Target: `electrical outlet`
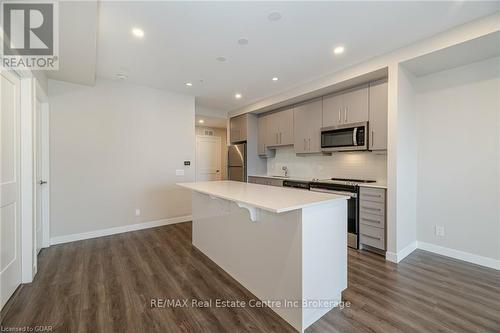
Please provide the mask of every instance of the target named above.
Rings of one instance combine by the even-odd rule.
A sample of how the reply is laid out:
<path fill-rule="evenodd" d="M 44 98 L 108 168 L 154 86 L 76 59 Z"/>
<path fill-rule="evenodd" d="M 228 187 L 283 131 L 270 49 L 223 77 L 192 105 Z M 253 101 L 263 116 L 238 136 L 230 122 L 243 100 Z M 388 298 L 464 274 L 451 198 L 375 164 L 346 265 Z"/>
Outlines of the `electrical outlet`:
<path fill-rule="evenodd" d="M 136 208 L 135 211 L 135 216 L 140 216 L 141 214 L 141 210 L 138 208 Z"/>
<path fill-rule="evenodd" d="M 184 174 L 185 174 L 183 169 L 177 169 L 176 172 L 176 176 L 184 176 Z"/>
<path fill-rule="evenodd" d="M 444 226 L 440 226 L 436 225 L 435 228 L 435 234 L 438 236 L 443 236 L 445 235 L 445 231 Z"/>

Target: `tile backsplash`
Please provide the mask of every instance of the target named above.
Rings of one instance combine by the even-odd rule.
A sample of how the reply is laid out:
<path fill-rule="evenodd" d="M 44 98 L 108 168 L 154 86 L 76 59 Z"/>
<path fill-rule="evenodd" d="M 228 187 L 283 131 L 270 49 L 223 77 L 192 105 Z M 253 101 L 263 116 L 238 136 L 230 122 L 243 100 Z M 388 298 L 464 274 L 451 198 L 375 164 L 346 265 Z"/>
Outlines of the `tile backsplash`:
<path fill-rule="evenodd" d="M 275 157 L 267 159 L 267 171 L 268 175 L 283 175 L 282 166 L 287 166 L 289 171 L 289 176 L 318 178 L 322 179 L 334 177 L 343 178 L 370 179 L 382 182 L 386 182 L 387 174 L 387 152 L 342 152 L 334 153 L 330 156 L 324 155 L 296 155 L 292 146 L 277 149 Z"/>

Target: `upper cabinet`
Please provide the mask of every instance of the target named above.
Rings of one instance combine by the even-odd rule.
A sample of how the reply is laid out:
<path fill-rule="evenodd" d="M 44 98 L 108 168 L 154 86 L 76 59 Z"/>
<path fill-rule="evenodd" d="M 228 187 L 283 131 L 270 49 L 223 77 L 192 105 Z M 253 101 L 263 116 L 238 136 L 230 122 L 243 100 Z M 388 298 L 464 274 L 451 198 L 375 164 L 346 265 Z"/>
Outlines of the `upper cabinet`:
<path fill-rule="evenodd" d="M 370 108 L 369 117 L 369 133 L 370 135 L 368 141 L 370 150 L 387 150 L 387 145 L 388 101 L 388 87 L 387 80 L 380 80 L 382 81 L 371 82 L 369 90 L 369 104 Z"/>
<path fill-rule="evenodd" d="M 230 141 L 231 143 L 235 143 L 245 141 L 247 140 L 247 116 L 248 115 L 244 114 L 239 116 L 233 117 L 230 120 Z"/>
<path fill-rule="evenodd" d="M 272 157 L 275 155 L 275 151 L 273 150 L 268 149 L 268 144 L 267 140 L 268 136 L 268 127 L 267 125 L 269 116 L 262 116 L 258 118 L 258 155 L 262 157 Z"/>
<path fill-rule="evenodd" d="M 324 97 L 323 100 L 323 127 L 336 126 L 360 122 L 367 122 L 369 119 L 369 88 L 367 84 L 363 85 L 332 96 Z"/>
<path fill-rule="evenodd" d="M 320 138 L 321 134 L 320 131 L 322 124 L 322 114 L 323 104 L 321 99 L 317 99 L 317 100 L 298 105 L 293 109 L 294 113 L 294 149 L 296 153 L 317 153 L 321 152 Z"/>
<path fill-rule="evenodd" d="M 265 116 L 266 120 L 266 141 L 267 147 L 272 147 L 289 145 L 293 145 L 294 141 L 294 134 L 293 132 L 294 128 L 293 109 L 292 108 L 270 114 Z"/>

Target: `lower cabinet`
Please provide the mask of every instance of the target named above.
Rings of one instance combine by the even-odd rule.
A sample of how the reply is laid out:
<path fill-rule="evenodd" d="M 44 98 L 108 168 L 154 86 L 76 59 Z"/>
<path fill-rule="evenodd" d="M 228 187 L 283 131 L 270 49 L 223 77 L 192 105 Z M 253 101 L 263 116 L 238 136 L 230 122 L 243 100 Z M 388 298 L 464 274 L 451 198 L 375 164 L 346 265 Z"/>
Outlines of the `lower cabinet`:
<path fill-rule="evenodd" d="M 283 185 L 283 180 L 271 178 L 261 177 L 253 176 L 249 176 L 248 178 L 248 182 L 257 184 L 273 186 L 282 187 Z"/>
<path fill-rule="evenodd" d="M 378 188 L 360 187 L 359 214 L 359 223 L 360 243 L 361 247 L 365 245 L 381 250 L 386 250 L 386 190 L 382 188 Z"/>

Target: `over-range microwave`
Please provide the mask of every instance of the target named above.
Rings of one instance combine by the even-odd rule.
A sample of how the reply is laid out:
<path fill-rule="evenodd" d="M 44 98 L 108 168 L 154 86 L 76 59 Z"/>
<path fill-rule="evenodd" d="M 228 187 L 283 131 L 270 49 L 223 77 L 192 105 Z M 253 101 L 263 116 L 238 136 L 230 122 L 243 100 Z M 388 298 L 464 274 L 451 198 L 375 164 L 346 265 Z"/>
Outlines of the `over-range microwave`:
<path fill-rule="evenodd" d="M 347 151 L 364 150 L 368 150 L 368 122 L 361 122 L 359 123 L 355 123 L 321 128 L 321 148 L 324 152 Z"/>

